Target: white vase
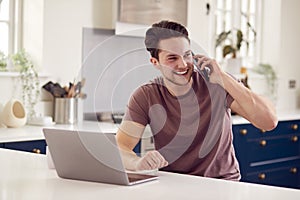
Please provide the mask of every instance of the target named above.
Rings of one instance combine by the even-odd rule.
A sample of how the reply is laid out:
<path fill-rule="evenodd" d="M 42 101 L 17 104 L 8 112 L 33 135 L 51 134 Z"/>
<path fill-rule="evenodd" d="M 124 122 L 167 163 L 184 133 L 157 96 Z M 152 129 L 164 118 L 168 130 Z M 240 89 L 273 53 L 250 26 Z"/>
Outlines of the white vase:
<path fill-rule="evenodd" d="M 25 125 L 27 120 L 27 116 L 23 104 L 19 101 L 15 99 L 11 99 L 11 100 L 7 102 L 2 111 L 1 116 L 2 122 L 8 127 L 16 128 L 21 127 Z"/>
<path fill-rule="evenodd" d="M 235 75 L 240 74 L 240 70 L 242 66 L 242 58 L 229 58 L 227 61 L 227 63 L 225 71 L 233 75 Z"/>

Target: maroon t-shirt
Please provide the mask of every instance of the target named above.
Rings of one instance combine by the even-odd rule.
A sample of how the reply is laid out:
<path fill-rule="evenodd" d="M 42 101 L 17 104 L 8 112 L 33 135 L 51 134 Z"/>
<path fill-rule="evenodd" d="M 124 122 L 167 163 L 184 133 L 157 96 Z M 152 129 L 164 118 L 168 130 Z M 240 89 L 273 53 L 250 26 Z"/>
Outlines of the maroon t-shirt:
<path fill-rule="evenodd" d="M 240 180 L 240 172 L 238 163 L 236 159 L 232 142 L 232 129 L 230 108 L 233 98 L 221 87 L 217 84 L 213 84 L 205 81 L 196 71 L 193 75 L 193 84 L 191 89 L 185 94 L 181 96 L 173 96 L 164 85 L 163 78 L 159 77 L 148 83 L 138 88 L 131 97 L 123 121 L 133 121 L 145 125 L 149 124 L 153 134 L 155 147 L 164 157 L 168 161 L 169 165 L 161 170 L 172 172 L 233 180 Z"/>

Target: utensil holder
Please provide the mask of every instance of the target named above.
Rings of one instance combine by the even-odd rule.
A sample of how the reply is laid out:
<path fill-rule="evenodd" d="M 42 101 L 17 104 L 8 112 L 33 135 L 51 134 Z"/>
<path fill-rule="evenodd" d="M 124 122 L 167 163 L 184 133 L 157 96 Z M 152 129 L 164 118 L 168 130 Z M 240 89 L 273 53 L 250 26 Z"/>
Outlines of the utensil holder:
<path fill-rule="evenodd" d="M 58 124 L 73 124 L 77 123 L 78 111 L 78 98 L 55 98 L 54 107 L 54 121 Z"/>

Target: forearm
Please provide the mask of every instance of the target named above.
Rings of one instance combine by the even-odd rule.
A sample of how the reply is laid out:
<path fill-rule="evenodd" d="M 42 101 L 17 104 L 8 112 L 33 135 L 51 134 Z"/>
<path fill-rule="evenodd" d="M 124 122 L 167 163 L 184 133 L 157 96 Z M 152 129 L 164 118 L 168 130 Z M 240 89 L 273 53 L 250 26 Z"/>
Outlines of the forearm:
<path fill-rule="evenodd" d="M 137 143 L 138 143 L 138 139 L 135 137 L 130 136 L 124 132 L 120 130 L 119 130 L 117 134 L 117 140 L 118 144 L 121 154 L 123 162 L 124 165 L 127 170 L 135 171 L 146 170 L 157 169 L 165 166 L 169 164 L 159 152 L 155 150 L 147 152 L 143 157 L 140 157 L 132 150 Z"/>
<path fill-rule="evenodd" d="M 148 170 L 159 169 L 168 165 L 168 163 L 165 159 L 159 152 L 155 150 L 149 151 L 142 157 L 137 156 L 133 151 L 123 150 L 122 151 L 122 158 L 126 169 L 129 170 L 133 171 Z"/>
<path fill-rule="evenodd" d="M 137 164 L 139 159 L 140 159 L 139 155 L 138 157 L 134 151 L 132 151 L 128 150 L 120 149 L 123 162 L 124 166 L 125 166 L 126 170 L 136 171 L 137 169 Z"/>
<path fill-rule="evenodd" d="M 229 75 L 227 73 L 223 73 L 222 76 L 223 86 L 226 91 L 234 98 L 236 105 L 232 107 L 236 112 L 244 117 L 252 123 L 257 127 L 266 130 L 270 130 L 277 126 L 277 120 L 275 108 L 269 100 L 258 95 L 254 93 L 250 90 L 239 83 Z"/>
<path fill-rule="evenodd" d="M 234 99 L 233 103 L 231 105 L 231 109 L 236 112 L 240 115 L 244 117 L 257 127 L 266 130 L 270 130 L 276 127 L 278 121 L 276 115 L 275 109 L 271 102 L 264 98 L 257 95 L 247 88 L 243 86 L 239 83 L 232 77 L 221 69 L 218 63 L 214 59 L 210 59 L 204 56 L 197 55 L 198 63 L 202 63 L 201 68 L 202 70 L 205 66 L 211 69 L 210 79 L 209 79 L 211 83 L 218 84 L 226 90 Z"/>

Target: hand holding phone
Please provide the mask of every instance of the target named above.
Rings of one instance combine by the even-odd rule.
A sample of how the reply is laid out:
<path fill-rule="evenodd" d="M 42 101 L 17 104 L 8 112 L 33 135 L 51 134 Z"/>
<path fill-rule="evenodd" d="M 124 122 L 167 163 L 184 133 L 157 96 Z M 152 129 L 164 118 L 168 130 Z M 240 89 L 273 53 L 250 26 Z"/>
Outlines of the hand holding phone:
<path fill-rule="evenodd" d="M 209 77 L 211 72 L 211 70 L 209 66 L 205 66 L 204 69 L 201 69 L 201 63 L 199 67 L 198 65 L 198 59 L 196 58 L 193 59 L 194 64 L 194 68 L 198 73 L 202 74 L 202 76 L 207 80 L 205 81 L 209 81 Z M 193 55 L 194 57 L 194 54 Z"/>

